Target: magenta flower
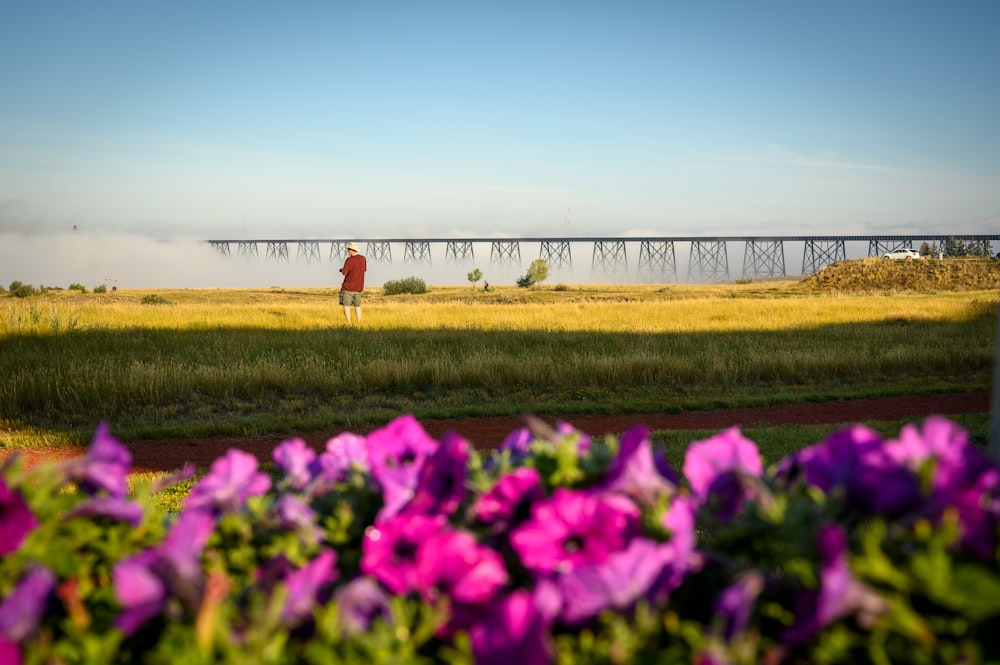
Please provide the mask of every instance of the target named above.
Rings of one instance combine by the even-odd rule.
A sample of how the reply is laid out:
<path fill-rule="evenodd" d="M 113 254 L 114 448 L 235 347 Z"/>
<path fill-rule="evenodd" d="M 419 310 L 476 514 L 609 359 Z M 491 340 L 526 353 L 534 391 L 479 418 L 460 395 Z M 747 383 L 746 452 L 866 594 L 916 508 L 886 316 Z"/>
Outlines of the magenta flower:
<path fill-rule="evenodd" d="M 539 471 L 532 467 L 520 467 L 500 478 L 491 490 L 479 496 L 473 507 L 476 518 L 487 525 L 493 525 L 496 531 L 507 531 L 529 518 L 531 506 L 544 498 Z"/>
<path fill-rule="evenodd" d="M 630 609 L 639 600 L 647 597 L 662 574 L 667 552 L 664 546 L 654 541 L 636 537 L 625 549 L 610 553 L 603 563 L 582 565 L 552 579 L 562 599 L 559 617 L 565 623 L 576 624 L 595 616 L 605 609 L 621 611 Z"/>
<path fill-rule="evenodd" d="M 369 471 L 368 450 L 367 438 L 351 433 L 343 433 L 327 441 L 326 449 L 314 463 L 314 476 L 320 475 L 334 482 L 340 481 L 352 468 L 364 472 Z M 316 468 L 321 469 L 322 474 L 317 473 Z"/>
<path fill-rule="evenodd" d="M 383 507 L 379 519 L 386 519 L 394 515 L 413 498 L 424 462 L 438 449 L 438 442 L 431 438 L 412 415 L 397 417 L 383 428 L 374 431 L 367 436 L 368 457 L 372 475 L 382 489 L 383 497 Z"/>
<path fill-rule="evenodd" d="M 275 463 L 285 474 L 285 480 L 292 489 L 298 491 L 305 489 L 312 479 L 312 473 L 310 467 L 317 457 L 316 452 L 309 447 L 303 439 L 299 438 L 282 441 L 272 452 L 272 458 Z"/>
<path fill-rule="evenodd" d="M 722 592 L 716 600 L 714 608 L 715 616 L 723 622 L 722 631 L 725 640 L 730 641 L 743 635 L 748 628 L 753 609 L 757 599 L 764 589 L 764 579 L 762 574 L 756 571 L 749 571 L 740 577 Z"/>
<path fill-rule="evenodd" d="M 678 588 L 687 574 L 700 568 L 702 564 L 702 557 L 696 550 L 697 541 L 696 524 L 697 502 L 690 496 L 675 496 L 671 502 L 669 509 L 662 517 L 662 526 L 670 535 L 670 539 L 662 547 L 661 554 L 663 567 L 656 588 L 655 597 L 661 600 Z"/>
<path fill-rule="evenodd" d="M 742 474 L 758 477 L 762 472 L 762 464 L 755 444 L 741 435 L 739 427 L 732 427 L 709 439 L 693 442 L 687 450 L 684 463 L 684 473 L 694 494 L 702 504 L 715 501 L 720 519 L 727 520 L 740 511 L 744 501 L 752 498 L 738 478 Z"/>
<path fill-rule="evenodd" d="M 848 615 L 857 614 L 861 625 L 871 625 L 878 616 L 888 610 L 888 605 L 876 592 L 856 579 L 850 569 L 847 553 L 847 542 L 845 533 L 839 525 L 830 524 L 821 528 L 817 537 L 817 544 L 821 558 L 819 590 L 804 593 L 799 600 L 796 616 L 798 621 L 781 639 L 787 644 L 796 644 L 809 639 L 835 621 Z"/>
<path fill-rule="evenodd" d="M 857 425 L 833 433 L 823 442 L 804 449 L 779 464 L 778 477 L 794 481 L 800 479 L 828 493 L 838 489 L 843 492 L 848 506 L 861 511 L 871 510 L 881 513 L 894 513 L 915 505 L 919 500 L 919 485 L 915 475 L 892 458 L 879 435 L 867 427 Z"/>
<path fill-rule="evenodd" d="M 10 489 L 2 477 L 0 480 L 0 556 L 8 554 L 18 550 L 26 537 L 38 524 L 38 520 L 32 513 L 20 492 Z"/>
<path fill-rule="evenodd" d="M 566 572 L 580 566 L 605 562 L 611 552 L 623 549 L 636 525 L 640 513 L 635 506 L 606 496 L 598 496 L 561 487 L 555 490 L 553 496 L 538 503 L 533 508 L 530 518 L 511 532 L 510 541 L 525 567 L 538 573 Z"/>
<path fill-rule="evenodd" d="M 214 527 L 214 518 L 205 510 L 185 510 L 180 515 L 161 544 L 118 563 L 112 570 L 113 591 L 122 609 L 114 625 L 129 635 L 147 620 L 161 612 L 171 593 L 193 608 L 199 604 L 202 581 L 201 553 Z"/>
<path fill-rule="evenodd" d="M 22 656 L 18 645 L 0 636 L 0 663 L 7 665 L 21 665 L 22 661 Z"/>
<path fill-rule="evenodd" d="M 21 643 L 33 633 L 44 614 L 50 598 L 56 586 L 56 577 L 50 569 L 41 565 L 34 565 L 28 570 L 8 596 L 0 602 L 0 638 L 15 643 Z"/>
<path fill-rule="evenodd" d="M 381 619 L 387 621 L 392 621 L 392 614 L 388 596 L 372 578 L 365 576 L 354 579 L 336 592 L 335 599 L 338 609 L 338 614 L 343 630 L 344 635 L 354 635 L 366 632 L 376 620 Z"/>
<path fill-rule="evenodd" d="M 333 550 L 325 547 L 317 557 L 301 568 L 288 574 L 285 580 L 288 596 L 282 611 L 282 618 L 286 625 L 295 626 L 308 619 L 317 603 L 321 600 L 323 589 L 338 578 L 339 574 L 335 567 L 337 557 Z"/>
<path fill-rule="evenodd" d="M 217 513 L 234 512 L 239 510 L 251 496 L 263 494 L 269 490 L 271 484 L 268 476 L 257 471 L 258 465 L 257 459 L 251 454 L 231 448 L 226 454 L 213 462 L 208 473 L 192 488 L 185 502 L 185 509 L 208 509 Z"/>
<path fill-rule="evenodd" d="M 75 481 L 83 492 L 92 495 L 102 490 L 114 497 L 124 497 L 127 492 L 126 480 L 131 468 L 131 452 L 119 441 L 110 435 L 108 424 L 103 422 L 98 425 L 86 456 L 79 460 L 70 462 L 64 467 L 69 478 Z"/>
<path fill-rule="evenodd" d="M 397 515 L 386 521 L 373 525 L 366 530 L 362 545 L 361 571 L 382 582 L 393 594 L 402 594 L 418 588 L 417 553 L 421 544 L 432 535 L 445 528 L 444 516 L 430 516 L 418 514 Z"/>
<path fill-rule="evenodd" d="M 548 639 L 549 621 L 539 610 L 531 593 L 520 588 L 494 604 L 486 618 L 472 627 L 469 631 L 474 658 L 477 665 L 507 665 L 514 663 L 521 665 L 547 665 L 554 660 L 553 648 Z"/>
<path fill-rule="evenodd" d="M 63 519 L 68 520 L 81 517 L 100 517 L 137 526 L 142 522 L 143 510 L 140 505 L 126 501 L 122 498 L 111 496 L 97 496 L 89 499 L 80 504 L 66 514 Z"/>
<path fill-rule="evenodd" d="M 629 429 L 622 435 L 619 450 L 609 469 L 606 478 L 600 487 L 603 491 L 623 493 L 643 505 L 653 505 L 660 496 L 673 492 L 673 483 L 661 474 L 654 459 L 648 429 L 640 426 Z"/>
<path fill-rule="evenodd" d="M 507 571 L 499 554 L 488 547 L 478 544 L 470 533 L 443 528 L 430 535 L 420 543 L 416 557 L 416 587 L 428 603 L 444 597 L 464 604 L 479 604 L 491 600 L 508 579 Z"/>
<path fill-rule="evenodd" d="M 413 499 L 402 508 L 403 512 L 451 515 L 466 496 L 467 467 L 469 455 L 469 443 L 457 434 L 447 433 L 438 448 L 427 460 L 421 469 L 416 490 Z"/>

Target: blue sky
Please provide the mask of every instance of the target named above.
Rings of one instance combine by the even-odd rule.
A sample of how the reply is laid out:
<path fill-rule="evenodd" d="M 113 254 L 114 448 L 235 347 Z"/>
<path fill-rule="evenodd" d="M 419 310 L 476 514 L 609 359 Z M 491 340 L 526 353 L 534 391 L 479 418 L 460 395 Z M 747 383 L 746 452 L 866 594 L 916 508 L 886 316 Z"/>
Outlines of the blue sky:
<path fill-rule="evenodd" d="M 0 8 L 0 232 L 64 232 L 68 229 L 206 238 L 490 236 L 655 234 L 664 235 L 996 232 L 1000 227 L 1000 3 L 778 1 L 483 3 L 465 2 L 8 2 Z"/>

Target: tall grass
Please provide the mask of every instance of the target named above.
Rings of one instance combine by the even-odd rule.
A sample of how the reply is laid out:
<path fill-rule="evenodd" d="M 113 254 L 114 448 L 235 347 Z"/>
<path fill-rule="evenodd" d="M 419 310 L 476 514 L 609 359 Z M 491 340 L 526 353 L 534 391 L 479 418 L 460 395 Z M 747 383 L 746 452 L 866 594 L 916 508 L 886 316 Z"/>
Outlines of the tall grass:
<path fill-rule="evenodd" d="M 102 295 L 61 292 L 29 299 L 0 299 L 0 445 L 6 445 L 26 428 L 87 434 L 99 418 L 113 421 L 118 429 L 145 436 L 252 433 L 377 422 L 405 411 L 428 417 L 480 414 L 555 413 L 670 410 L 914 392 L 989 389 L 998 294 L 989 292 L 881 296 L 819 295 L 775 287 L 731 285 L 724 287 L 595 287 L 516 294 L 514 289 L 472 293 L 467 289 L 435 289 L 425 296 L 383 296 L 376 290 L 365 298 L 365 324 L 357 329 L 344 325 L 335 293 L 319 290 L 194 290 L 158 292 L 170 304 L 143 304 L 146 290 Z"/>

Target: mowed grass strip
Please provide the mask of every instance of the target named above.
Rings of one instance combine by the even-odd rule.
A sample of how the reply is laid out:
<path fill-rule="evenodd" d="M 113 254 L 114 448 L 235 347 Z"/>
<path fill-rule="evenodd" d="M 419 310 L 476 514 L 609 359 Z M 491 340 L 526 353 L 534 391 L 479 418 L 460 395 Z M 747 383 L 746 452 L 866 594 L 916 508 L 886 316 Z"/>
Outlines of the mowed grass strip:
<path fill-rule="evenodd" d="M 110 421 L 121 435 L 135 438 L 275 433 L 376 424 L 407 411 L 420 417 L 670 411 L 906 393 L 987 390 L 990 384 L 998 296 L 995 291 L 888 294 L 826 294 L 780 285 L 577 287 L 564 290 L 500 288 L 489 293 L 463 288 L 438 288 L 423 296 L 383 297 L 376 288 L 365 300 L 365 323 L 359 328 L 347 328 L 333 291 L 269 289 L 122 291 L 110 295 L 58 292 L 27 299 L 0 298 L 0 446 L 24 445 L 26 440 L 81 442 L 100 419 Z"/>

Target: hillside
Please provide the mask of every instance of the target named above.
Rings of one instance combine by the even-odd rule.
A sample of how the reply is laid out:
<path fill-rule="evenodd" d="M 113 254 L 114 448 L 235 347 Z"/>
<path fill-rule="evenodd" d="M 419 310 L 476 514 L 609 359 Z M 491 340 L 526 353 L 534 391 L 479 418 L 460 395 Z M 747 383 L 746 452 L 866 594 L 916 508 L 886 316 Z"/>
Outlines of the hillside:
<path fill-rule="evenodd" d="M 840 261 L 801 281 L 800 286 L 807 289 L 853 291 L 958 291 L 990 289 L 1000 287 L 1000 261 L 987 259 L 929 259 L 909 261 L 866 258 L 867 259 Z"/>

